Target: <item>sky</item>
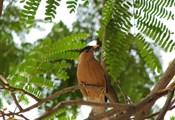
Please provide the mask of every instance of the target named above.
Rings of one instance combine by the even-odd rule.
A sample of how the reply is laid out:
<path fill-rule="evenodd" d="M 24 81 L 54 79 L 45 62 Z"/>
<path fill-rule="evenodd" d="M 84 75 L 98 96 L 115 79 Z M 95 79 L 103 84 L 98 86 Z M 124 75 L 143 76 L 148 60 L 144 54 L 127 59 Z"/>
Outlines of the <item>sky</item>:
<path fill-rule="evenodd" d="M 62 7 L 58 7 L 57 10 L 58 12 L 55 19 L 54 18 L 53 22 L 58 23 L 61 19 L 67 26 L 67 27 L 71 29 L 72 24 L 76 19 L 76 13 L 71 13 L 71 15 L 67 9 L 65 1 L 61 1 L 60 6 Z M 52 23 L 48 23 L 46 24 L 40 24 L 42 28 L 43 26 L 45 30 L 46 31 L 42 31 L 35 29 L 31 29 L 30 33 L 27 35 L 26 36 L 26 41 L 29 42 L 33 43 L 34 42 L 38 39 L 43 38 L 50 32 L 53 25 Z M 162 51 L 160 52 L 162 57 L 163 63 L 163 70 L 165 71 L 168 66 L 170 61 L 172 61 L 175 55 L 175 51 L 171 53 Z M 80 111 L 80 113 L 77 118 L 78 120 L 82 120 L 82 119 L 87 117 L 87 116 L 90 111 L 90 107 L 84 106 L 82 106 L 79 111 Z M 40 6 L 36 15 L 36 19 L 42 19 L 46 16 L 44 14 L 43 8 L 45 8 L 45 2 L 47 1 L 43 1 Z M 167 25 L 169 29 L 175 33 L 175 21 L 168 21 L 164 20 L 163 22 Z M 37 109 L 35 109 L 29 112 L 25 113 L 25 115 L 31 117 L 31 114 L 34 118 L 38 116 L 36 113 L 38 113 L 37 110 Z M 163 98 L 156 102 L 157 106 L 158 104 L 161 108 L 166 99 L 164 98 Z M 169 117 L 175 113 L 175 110 L 172 111 L 167 113 L 166 117 L 165 115 L 165 120 L 169 120 Z M 21 40 L 14 34 L 15 41 L 20 44 L 21 42 Z M 24 5 L 17 3 L 21 8 Z M 173 39 L 175 40 L 175 35 L 173 35 Z M 14 108 L 14 105 L 11 105 L 11 108 Z M 82 112 L 82 111 L 86 111 L 87 112 Z M 173 12 L 174 13 L 175 13 L 174 9 Z M 32 103 L 35 101 L 31 102 Z"/>

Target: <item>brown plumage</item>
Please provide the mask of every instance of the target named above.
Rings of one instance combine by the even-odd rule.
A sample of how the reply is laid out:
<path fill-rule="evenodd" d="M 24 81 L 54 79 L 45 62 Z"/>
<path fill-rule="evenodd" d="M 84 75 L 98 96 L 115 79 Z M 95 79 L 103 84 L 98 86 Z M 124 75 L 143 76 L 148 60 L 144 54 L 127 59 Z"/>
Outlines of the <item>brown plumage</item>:
<path fill-rule="evenodd" d="M 114 94 L 116 93 L 113 91 L 113 89 L 111 89 L 111 86 L 107 80 L 106 77 L 107 78 L 104 70 L 102 66 L 94 57 L 94 51 L 97 46 L 97 45 L 96 46 L 88 46 L 82 49 L 79 56 L 79 63 L 78 63 L 78 67 L 77 67 L 77 78 L 78 78 L 78 82 L 79 82 L 79 84 L 84 84 L 84 85 L 94 85 L 94 86 L 99 86 L 99 87 L 102 87 L 101 89 L 95 90 L 93 89 L 93 90 L 90 90 L 90 89 L 81 89 L 81 92 L 82 92 L 83 96 L 85 96 L 89 101 L 94 101 L 94 102 L 105 102 L 105 94 L 106 94 L 106 91 L 108 96 L 109 96 L 109 99 L 111 99 L 111 101 L 113 101 L 113 102 L 117 102 L 117 100 L 116 99 L 118 98 L 115 95 L 114 96 L 112 95 L 113 93 L 114 92 Z M 97 107 L 97 106 L 94 106 L 92 107 L 93 108 L 93 112 L 95 116 L 97 114 L 104 112 L 105 109 L 105 107 Z M 109 91 L 112 91 L 111 93 L 112 93 L 112 94 L 108 94 L 109 92 L 107 92 L 109 90 Z M 111 97 L 111 95 L 114 97 Z"/>

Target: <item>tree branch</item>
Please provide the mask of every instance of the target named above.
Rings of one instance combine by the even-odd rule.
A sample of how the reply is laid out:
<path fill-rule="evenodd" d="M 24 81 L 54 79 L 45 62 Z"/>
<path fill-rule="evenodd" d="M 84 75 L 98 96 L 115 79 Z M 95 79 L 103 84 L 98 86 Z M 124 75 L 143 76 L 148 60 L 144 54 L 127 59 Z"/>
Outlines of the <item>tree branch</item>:
<path fill-rule="evenodd" d="M 3 0 L 0 0 L 0 16 L 1 18 L 3 7 Z"/>
<path fill-rule="evenodd" d="M 37 101 L 38 101 L 42 100 L 38 98 L 32 94 L 22 89 L 13 87 L 9 85 L 7 80 L 1 75 L 0 76 L 0 85 L 2 85 L 2 88 L 0 89 L 5 89 L 11 92 L 12 93 L 16 91 L 19 91 L 31 97 Z"/>
<path fill-rule="evenodd" d="M 4 111 L 2 111 L 0 110 L 1 115 L 3 119 L 4 120 L 5 120 L 5 118 Z"/>
<path fill-rule="evenodd" d="M 118 88 L 122 95 L 124 99 L 125 103 L 131 103 L 129 104 L 133 103 L 131 101 L 124 92 L 119 82 L 116 80 L 115 83 L 116 83 Z"/>
<path fill-rule="evenodd" d="M 173 90 L 175 89 L 175 83 L 172 83 L 167 89 L 161 90 L 156 93 L 155 93 L 152 95 L 147 97 L 137 104 L 136 105 L 132 104 L 127 105 L 129 104 L 113 103 L 97 103 L 80 100 L 64 101 L 58 104 L 58 106 L 52 110 L 47 113 L 47 112 L 42 116 L 37 119 L 39 119 L 48 116 L 54 112 L 58 111 L 60 109 L 65 106 L 76 105 L 80 105 L 99 106 L 112 107 L 118 112 L 114 114 L 121 113 L 121 112 L 124 113 L 119 116 L 117 116 L 117 119 L 122 120 L 122 118 L 129 118 L 130 116 L 144 108 L 145 106 L 151 102 L 156 100 L 164 95 L 168 93 L 168 91 Z M 78 86 L 74 86 L 66 88 L 57 92 L 46 98 L 45 98 L 38 102 L 14 114 L 18 114 L 26 112 L 41 105 L 42 104 L 59 96 L 68 92 L 72 92 L 72 91 L 84 88 L 89 89 L 100 89 L 100 87 L 96 86 L 86 85 L 88 86 L 76 85 Z M 12 115 L 12 113 L 11 113 L 6 113 L 8 114 L 3 114 L 7 116 Z M 107 112 L 106 114 L 108 115 Z"/>
<path fill-rule="evenodd" d="M 87 86 L 81 85 L 74 85 L 76 86 L 72 86 L 61 90 L 45 98 L 30 106 L 16 113 L 23 113 L 33 109 L 48 101 L 60 96 L 60 95 L 70 92 L 84 88 L 89 89 L 97 89 L 95 90 L 100 89 L 101 89 L 101 87 L 92 85 L 85 85 Z M 10 113 L 6 113 L 8 114 L 4 114 L 8 116 L 12 114 Z"/>
<path fill-rule="evenodd" d="M 168 91 L 168 94 L 166 102 L 163 107 L 160 113 L 156 119 L 157 120 L 163 120 L 165 115 L 168 110 L 169 107 L 171 103 L 172 97 L 173 99 L 174 91 Z"/>
<path fill-rule="evenodd" d="M 146 119 L 151 118 L 159 114 L 160 112 L 161 111 L 148 115 L 144 116 L 144 118 L 142 119 Z M 175 106 L 171 105 L 171 107 L 170 105 L 168 110 L 171 110 L 175 108 Z"/>
<path fill-rule="evenodd" d="M 15 95 L 13 94 L 15 93 L 11 93 L 11 95 L 16 105 L 21 112 L 23 109 L 18 102 Z"/>
<path fill-rule="evenodd" d="M 53 110 L 48 111 L 43 115 L 37 118 L 36 120 L 42 120 L 42 119 L 47 117 L 56 112 L 62 108 L 66 106 L 78 105 L 82 105 L 97 106 L 112 107 L 117 111 L 121 111 L 121 112 L 125 111 L 130 107 L 134 105 L 129 105 L 117 103 L 101 103 L 93 102 L 85 101 L 80 99 L 78 100 L 73 100 L 60 102 Z M 105 116 L 101 116 L 101 118 L 103 117 Z"/>
<path fill-rule="evenodd" d="M 154 95 L 149 96 L 144 99 L 139 103 L 135 105 L 133 104 L 131 104 L 127 105 L 129 104 L 112 103 L 99 103 L 91 102 L 80 100 L 62 101 L 64 102 L 59 103 L 57 107 L 54 108 L 54 109 L 47 112 L 43 115 L 36 119 L 39 120 L 49 116 L 55 112 L 66 106 L 75 105 L 80 105 L 99 106 L 112 107 L 118 112 L 115 112 L 115 114 L 120 113 L 125 111 L 126 112 L 122 114 L 122 115 L 115 117 L 119 120 L 125 119 L 130 117 L 133 114 L 137 112 L 143 108 L 144 107 L 151 102 L 156 100 L 164 95 L 168 93 L 169 90 L 174 90 L 175 88 L 175 87 L 174 83 L 172 83 L 169 88 L 159 91 L 158 92 L 153 94 Z M 66 91 L 69 90 L 71 90 L 73 88 L 71 87 L 67 88 L 66 89 Z M 106 113 L 105 115 L 107 115 L 104 117 L 106 117 L 110 114 Z M 103 115 L 103 116 L 101 118 L 105 116 Z M 98 120 L 98 115 L 97 118 Z M 64 91 L 65 91 L 65 90 L 62 90 Z M 70 89 L 69 88 L 70 88 L 72 88 Z"/>
<path fill-rule="evenodd" d="M 104 112 L 94 116 L 91 116 L 84 120 L 101 120 L 103 118 L 109 118 L 118 112 L 114 109 L 112 109 L 106 112 Z"/>
<path fill-rule="evenodd" d="M 142 110 L 149 104 L 155 101 L 161 97 L 169 93 L 168 92 L 168 91 L 172 91 L 173 90 L 174 92 L 175 88 L 175 83 L 173 83 L 166 89 L 160 90 L 157 92 L 149 96 L 148 96 L 141 101 L 142 102 L 137 103 L 135 108 L 129 108 L 128 111 L 127 111 L 123 114 L 119 116 L 116 117 L 117 120 L 126 120 L 130 118 L 130 117 L 136 113 L 140 112 Z M 138 119 L 138 120 L 142 120 L 144 116 L 142 116 L 142 119 Z"/>
<path fill-rule="evenodd" d="M 152 91 L 149 95 L 152 94 L 161 89 L 163 89 L 167 86 L 174 76 L 175 74 L 175 59 L 173 59 L 173 60 L 162 76 L 155 86 Z"/>
<path fill-rule="evenodd" d="M 166 87 L 172 79 L 174 77 L 175 73 L 175 59 L 174 59 L 166 70 L 163 74 L 161 78 L 155 86 L 152 91 L 153 92 L 151 92 L 147 95 L 150 96 L 160 90 L 166 88 Z M 155 102 L 156 101 L 153 101 L 150 103 L 144 108 L 139 112 L 138 112 L 136 116 L 136 120 L 142 120 L 143 116 L 149 111 Z"/>
<path fill-rule="evenodd" d="M 20 117 L 24 119 L 25 120 L 30 120 L 28 118 L 23 115 L 18 113 L 10 112 L 12 114 Z M 10 120 L 11 120 L 11 119 L 10 118 Z M 14 120 L 14 119 L 13 118 L 13 120 Z M 16 120 L 16 119 L 15 118 L 15 120 Z"/>

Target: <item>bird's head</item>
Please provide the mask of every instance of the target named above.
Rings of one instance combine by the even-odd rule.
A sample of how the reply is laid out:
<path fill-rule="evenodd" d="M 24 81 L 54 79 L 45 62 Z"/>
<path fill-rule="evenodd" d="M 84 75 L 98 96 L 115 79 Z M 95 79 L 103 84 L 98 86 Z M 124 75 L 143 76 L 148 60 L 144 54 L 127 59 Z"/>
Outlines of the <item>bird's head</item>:
<path fill-rule="evenodd" d="M 95 58 L 94 57 L 93 53 L 95 49 L 96 50 L 99 46 L 100 45 L 96 45 L 94 46 L 87 46 L 85 47 L 80 51 L 79 60 L 87 60 Z"/>

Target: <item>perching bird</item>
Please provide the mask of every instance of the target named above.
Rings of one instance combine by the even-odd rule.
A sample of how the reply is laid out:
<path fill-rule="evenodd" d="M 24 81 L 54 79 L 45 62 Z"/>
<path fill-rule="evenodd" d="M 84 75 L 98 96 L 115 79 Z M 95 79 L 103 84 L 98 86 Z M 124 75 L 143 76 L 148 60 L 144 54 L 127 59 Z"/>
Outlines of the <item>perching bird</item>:
<path fill-rule="evenodd" d="M 82 94 L 90 101 L 97 102 L 105 102 L 105 95 L 108 95 L 107 98 L 112 100 L 110 101 L 117 102 L 118 102 L 117 97 L 112 87 L 107 79 L 105 72 L 102 66 L 94 57 L 94 50 L 99 46 L 97 45 L 93 46 L 87 46 L 81 50 L 79 57 L 79 61 L 77 69 L 77 77 L 79 84 L 88 85 L 99 86 L 101 89 L 81 89 Z M 92 105 L 93 114 L 95 115 L 101 113 L 105 111 L 105 107 L 93 106 Z M 109 93 L 111 94 L 108 94 Z"/>

